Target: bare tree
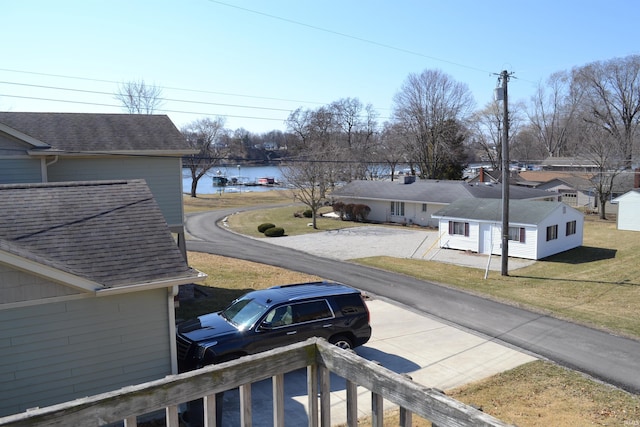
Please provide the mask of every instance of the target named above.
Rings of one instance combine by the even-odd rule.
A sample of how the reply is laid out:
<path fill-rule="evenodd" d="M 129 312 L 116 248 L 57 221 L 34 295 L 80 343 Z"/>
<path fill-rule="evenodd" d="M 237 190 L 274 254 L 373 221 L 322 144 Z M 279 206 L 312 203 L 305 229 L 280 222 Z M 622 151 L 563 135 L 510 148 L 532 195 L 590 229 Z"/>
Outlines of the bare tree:
<path fill-rule="evenodd" d="M 161 106 L 163 101 L 161 88 L 155 85 L 147 85 L 144 80 L 126 82 L 119 86 L 118 91 L 114 97 L 120 101 L 125 109 L 131 114 L 153 114 Z"/>
<path fill-rule="evenodd" d="M 439 173 L 447 168 L 442 167 L 441 162 L 452 160 L 447 154 L 451 145 L 458 142 L 458 137 L 450 132 L 452 123 L 465 121 L 474 105 L 474 101 L 466 84 L 455 82 L 452 78 L 438 70 L 426 70 L 420 74 L 410 74 L 394 98 L 394 119 L 402 125 L 415 147 L 415 153 L 421 176 L 428 178 L 440 178 Z M 448 138 L 454 136 L 453 141 Z"/>
<path fill-rule="evenodd" d="M 197 186 L 200 179 L 207 174 L 207 172 L 220 163 L 227 155 L 227 147 L 218 143 L 225 132 L 224 126 L 225 122 L 224 118 L 218 117 L 214 119 L 205 118 L 194 121 L 184 127 L 181 131 L 186 138 L 191 147 L 198 150 L 197 154 L 186 156 L 183 159 L 183 165 L 190 170 L 192 181 L 190 193 L 191 197 L 197 197 Z"/>
<path fill-rule="evenodd" d="M 571 80 L 569 74 L 565 72 L 558 72 L 551 75 L 546 82 L 546 87 L 541 84 L 532 98 L 531 109 L 528 114 L 532 133 L 537 139 L 540 145 L 545 148 L 547 157 L 555 157 L 567 155 L 568 144 L 580 99 L 579 93 L 573 92 L 570 84 Z"/>
<path fill-rule="evenodd" d="M 477 145 L 483 153 L 483 158 L 488 160 L 494 170 L 501 170 L 501 156 L 502 130 L 503 114 L 501 102 L 494 101 L 489 103 L 482 109 L 474 113 L 470 121 L 470 126 L 473 143 Z"/>
<path fill-rule="evenodd" d="M 618 146 L 625 162 L 624 167 L 630 170 L 633 160 L 633 149 L 640 118 L 640 55 L 633 55 L 623 58 L 618 58 L 606 61 L 591 63 L 573 70 L 573 83 L 584 95 L 583 104 L 586 110 L 585 120 L 597 125 L 610 135 Z"/>
<path fill-rule="evenodd" d="M 327 190 L 335 185 L 336 180 L 343 179 L 344 172 L 342 165 L 347 161 L 347 154 L 344 148 L 339 145 L 336 138 L 334 116 L 328 108 L 323 106 L 315 110 L 306 110 L 298 109 L 291 113 L 287 121 L 287 127 L 297 138 L 289 144 L 289 153 L 297 164 L 301 160 L 322 162 L 323 178 L 319 184 L 320 194 L 324 198 Z M 293 163 L 287 167 L 296 167 Z"/>
<path fill-rule="evenodd" d="M 407 147 L 408 141 L 403 132 L 403 128 L 397 123 L 385 122 L 379 140 L 379 151 L 381 154 L 381 160 L 389 167 L 391 179 L 393 182 L 399 165 L 405 163 L 409 163 L 409 148 Z"/>
<path fill-rule="evenodd" d="M 325 199 L 325 187 L 327 169 L 326 164 L 320 159 L 314 160 L 308 159 L 290 160 L 280 166 L 281 173 L 284 181 L 291 189 L 294 200 L 299 201 L 308 207 L 312 213 L 312 227 L 317 230 L 317 212 L 322 205 Z"/>

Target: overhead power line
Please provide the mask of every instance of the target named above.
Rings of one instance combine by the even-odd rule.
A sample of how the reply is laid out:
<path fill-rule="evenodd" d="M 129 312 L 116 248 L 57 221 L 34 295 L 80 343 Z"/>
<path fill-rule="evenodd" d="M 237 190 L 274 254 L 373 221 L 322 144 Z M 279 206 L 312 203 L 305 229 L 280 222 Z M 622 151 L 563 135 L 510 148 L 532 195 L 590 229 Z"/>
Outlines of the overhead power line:
<path fill-rule="evenodd" d="M 181 88 L 161 85 L 157 88 L 162 89 L 196 93 L 205 94 L 209 94 L 230 96 L 265 100 L 311 104 L 324 105 L 325 103 L 314 101 L 310 101 L 273 97 L 259 96 L 235 93 L 188 88 Z M 42 76 L 85 81 L 104 83 L 119 85 L 123 84 L 123 82 L 101 79 L 89 78 L 85 77 L 46 73 L 12 69 L 0 68 L 1 71 L 23 74 L 28 74 Z"/>

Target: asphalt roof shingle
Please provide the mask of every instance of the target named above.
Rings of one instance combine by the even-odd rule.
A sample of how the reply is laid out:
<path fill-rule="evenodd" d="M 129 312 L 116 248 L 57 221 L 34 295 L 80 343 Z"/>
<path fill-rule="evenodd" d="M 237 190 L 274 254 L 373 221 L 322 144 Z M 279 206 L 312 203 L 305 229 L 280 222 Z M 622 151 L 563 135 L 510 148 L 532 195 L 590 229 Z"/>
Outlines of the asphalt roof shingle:
<path fill-rule="evenodd" d="M 404 201 L 422 203 L 448 204 L 462 198 L 502 198 L 501 184 L 472 184 L 460 181 L 419 180 L 409 184 L 404 184 L 398 181 L 383 181 L 357 180 L 349 183 L 333 192 L 331 196 L 357 198 L 375 200 Z M 557 193 L 511 185 L 509 189 L 510 198 L 517 199 L 530 199 L 552 197 Z"/>
<path fill-rule="evenodd" d="M 58 150 L 64 152 L 94 152 L 131 151 L 172 152 L 188 154 L 192 151 L 184 137 L 169 118 L 165 115 L 119 114 L 62 113 L 0 112 L 0 122 L 12 128 L 51 146 L 50 150 Z"/>
<path fill-rule="evenodd" d="M 461 199 L 439 210 L 432 215 L 435 217 L 442 217 L 468 219 L 482 221 L 500 221 L 502 217 L 502 200 L 498 199 Z M 559 202 L 528 200 L 509 200 L 509 222 L 519 224 L 536 225 L 551 214 L 556 209 L 563 204 Z"/>
<path fill-rule="evenodd" d="M 160 210 L 144 180 L 124 181 L 66 182 L 38 184 L 22 184 L 0 185 L 0 249 L 31 260 L 101 284 L 109 288 L 196 275 L 186 263 L 169 230 Z"/>

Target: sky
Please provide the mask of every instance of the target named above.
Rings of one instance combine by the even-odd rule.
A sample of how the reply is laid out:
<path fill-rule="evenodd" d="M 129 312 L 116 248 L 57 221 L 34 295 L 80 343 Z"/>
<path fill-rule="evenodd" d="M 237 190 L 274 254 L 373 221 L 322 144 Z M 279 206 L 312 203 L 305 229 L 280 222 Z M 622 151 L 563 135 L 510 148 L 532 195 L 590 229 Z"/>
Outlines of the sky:
<path fill-rule="evenodd" d="M 491 101 L 500 71 L 513 73 L 509 83 L 509 102 L 528 101 L 538 85 L 556 71 L 564 71 L 593 62 L 640 54 L 636 24 L 640 16 L 640 0 L 517 0 L 510 2 L 487 0 L 261 0 L 0 0 L 0 111 L 126 113 L 114 95 L 125 82 L 140 81 L 160 87 L 164 101 L 155 113 L 168 115 L 178 128 L 202 118 L 222 116 L 231 131 L 242 127 L 253 134 L 286 129 L 286 118 L 297 108 L 314 109 L 345 98 L 355 98 L 374 107 L 381 123 L 391 118 L 394 97 L 409 75 L 435 68 L 469 87 L 479 109 Z"/>

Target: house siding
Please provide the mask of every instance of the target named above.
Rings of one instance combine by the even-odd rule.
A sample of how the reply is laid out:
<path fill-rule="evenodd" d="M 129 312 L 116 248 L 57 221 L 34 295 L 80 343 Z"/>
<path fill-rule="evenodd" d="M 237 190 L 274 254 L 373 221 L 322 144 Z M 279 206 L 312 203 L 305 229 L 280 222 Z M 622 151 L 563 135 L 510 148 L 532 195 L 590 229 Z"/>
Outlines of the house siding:
<path fill-rule="evenodd" d="M 345 204 L 363 204 L 369 206 L 371 211 L 368 216 L 368 220 L 373 222 L 386 223 L 390 222 L 412 224 L 423 226 L 438 227 L 438 220 L 431 218 L 431 214 L 442 208 L 442 204 L 427 204 L 427 211 L 423 213 L 422 208 L 423 203 L 409 202 L 405 202 L 405 210 L 404 215 L 391 215 L 391 210 L 390 206 L 391 202 L 396 201 L 402 202 L 402 200 L 376 200 L 366 199 L 366 200 L 351 198 L 341 198 L 340 201 Z"/>
<path fill-rule="evenodd" d="M 538 224 L 537 249 L 537 259 L 541 259 L 582 245 L 583 241 L 583 226 L 584 218 L 582 214 L 572 208 L 561 206 L 553 212 L 553 214 L 546 218 Z M 547 241 L 547 227 L 557 225 L 558 229 L 557 238 L 553 240 Z M 577 233 L 569 236 L 566 235 L 566 223 L 575 220 L 576 224 Z"/>
<path fill-rule="evenodd" d="M 0 412 L 0 416 L 20 412 L 32 407 L 50 405 L 89 395 L 108 391 L 124 386 L 161 378 L 171 373 L 167 289 L 146 291 L 106 297 L 98 297 L 0 310 Z"/>
<path fill-rule="evenodd" d="M 446 219 L 440 219 L 439 223 L 439 227 L 441 231 L 440 242 L 440 247 L 445 248 L 453 248 L 461 250 L 466 250 L 476 252 L 479 250 L 478 241 L 480 230 L 479 223 L 461 219 L 454 219 L 448 218 Z M 469 223 L 469 234 L 468 236 L 449 234 L 449 221 L 464 222 Z"/>
<path fill-rule="evenodd" d="M 3 184 L 28 183 L 42 182 L 41 167 L 41 163 L 39 159 L 19 158 L 0 158 L 0 183 Z"/>
<path fill-rule="evenodd" d="M 536 259 L 537 245 L 537 237 L 538 233 L 535 227 L 515 224 L 510 224 L 510 227 L 524 228 L 524 242 L 512 240 L 508 240 L 508 256 L 527 259 Z M 502 224 L 497 224 L 492 229 L 493 248 L 492 255 L 502 255 L 502 250 L 501 244 L 502 242 Z"/>
<path fill-rule="evenodd" d="M 103 158 L 62 158 L 57 162 L 49 166 L 49 182 L 127 179 L 145 179 L 165 218 L 167 223 L 171 227 L 181 226 L 183 222 L 182 193 L 182 176 L 181 159 L 177 158 L 139 156 L 141 157 Z"/>
<path fill-rule="evenodd" d="M 617 199 L 618 205 L 617 227 L 619 230 L 640 231 L 640 217 L 637 215 L 640 210 L 640 193 L 637 191 L 632 191 L 621 196 Z"/>
<path fill-rule="evenodd" d="M 48 298 L 61 297 L 79 294 L 80 292 L 67 286 L 52 282 L 41 277 L 11 268 L 0 264 L 0 304 L 18 303 L 27 301 L 40 300 Z"/>

